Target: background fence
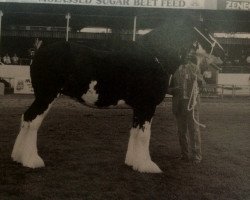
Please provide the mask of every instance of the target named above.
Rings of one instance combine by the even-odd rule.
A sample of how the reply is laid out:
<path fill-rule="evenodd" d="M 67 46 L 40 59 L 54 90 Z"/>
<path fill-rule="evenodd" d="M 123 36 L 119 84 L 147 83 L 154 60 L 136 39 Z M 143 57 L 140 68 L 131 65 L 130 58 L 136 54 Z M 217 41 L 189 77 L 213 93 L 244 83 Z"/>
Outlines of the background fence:
<path fill-rule="evenodd" d="M 200 93 L 201 97 L 219 98 L 228 97 L 239 97 L 243 96 L 247 97 L 248 95 L 250 98 L 250 85 L 239 85 L 221 84 L 208 84 L 200 88 Z M 15 78 L 11 77 L 0 77 L 0 82 L 4 83 L 5 87 L 5 94 L 14 93 L 14 87 L 16 87 L 15 80 Z M 166 95 L 166 97 L 171 97 L 171 95 Z"/>
<path fill-rule="evenodd" d="M 228 97 L 245 96 L 250 96 L 250 85 L 238 85 L 220 84 L 208 84 L 210 85 L 203 86 L 200 90 L 201 97 L 217 97 L 222 98 L 226 96 Z"/>

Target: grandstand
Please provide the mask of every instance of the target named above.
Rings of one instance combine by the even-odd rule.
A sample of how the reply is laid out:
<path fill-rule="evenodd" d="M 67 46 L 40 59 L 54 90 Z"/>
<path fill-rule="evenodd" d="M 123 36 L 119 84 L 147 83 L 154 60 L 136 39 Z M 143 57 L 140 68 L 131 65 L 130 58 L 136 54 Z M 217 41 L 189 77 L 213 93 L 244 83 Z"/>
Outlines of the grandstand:
<path fill-rule="evenodd" d="M 24 0 L 15 0 L 11 1 L 0 0 L 0 5 L 2 16 L 0 22 L 0 56 L 2 57 L 7 53 L 12 56 L 15 52 L 18 56 L 20 65 L 29 65 L 30 61 L 33 44 L 36 38 L 42 39 L 45 44 L 66 39 L 67 31 L 69 40 L 91 45 L 100 49 L 109 50 L 116 49 L 121 40 L 138 40 L 142 34 L 158 27 L 165 23 L 171 23 L 186 16 L 190 16 L 205 21 L 210 30 L 224 47 L 226 51 L 227 59 L 219 71 L 212 69 L 212 84 L 228 84 L 233 87 L 234 74 L 250 74 L 250 23 L 249 0 L 240 1 L 228 0 L 174 0 L 170 1 L 162 0 L 122 0 L 72 0 L 68 1 L 60 0 L 36 0 L 32 1 Z M 0 69 L 0 77 L 5 78 L 14 79 L 17 77 L 9 77 L 8 74 L 3 74 L 4 69 Z M 224 73 L 231 74 L 233 78 L 230 79 L 222 77 Z M 70 16 L 68 30 L 66 16 Z M 88 28 L 101 31 L 87 31 Z M 12 79 L 11 84 L 13 85 L 15 81 Z M 245 79 L 244 84 L 249 84 Z"/>

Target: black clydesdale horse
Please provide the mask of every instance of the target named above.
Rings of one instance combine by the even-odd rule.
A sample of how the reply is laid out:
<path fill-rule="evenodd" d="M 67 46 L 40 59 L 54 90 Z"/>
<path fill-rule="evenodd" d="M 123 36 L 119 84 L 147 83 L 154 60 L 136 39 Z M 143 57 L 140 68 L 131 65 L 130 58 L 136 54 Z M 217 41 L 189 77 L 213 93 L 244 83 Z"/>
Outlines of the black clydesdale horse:
<path fill-rule="evenodd" d="M 100 108 L 112 106 L 123 103 L 125 103 L 133 109 L 133 123 L 130 132 L 130 136 L 125 161 L 126 164 L 141 172 L 156 173 L 161 172 L 160 168 L 151 160 L 149 149 L 152 119 L 157 105 L 164 99 L 168 86 L 169 77 L 183 61 L 185 56 L 192 48 L 196 50 L 197 56 L 197 65 L 206 57 L 214 58 L 223 54 L 222 48 L 203 26 L 196 27 L 192 25 L 183 23 L 172 26 L 165 26 L 158 30 L 154 30 L 143 38 L 138 42 L 127 42 L 119 51 L 111 52 L 102 52 L 82 45 L 69 42 L 60 42 L 39 48 L 36 53 L 30 71 L 35 96 L 35 100 L 22 116 L 21 127 L 20 131 L 16 139 L 12 154 L 13 160 L 19 162 L 24 166 L 32 168 L 44 167 L 44 163 L 42 159 L 38 154 L 37 145 L 37 132 L 44 118 L 47 114 L 54 100 L 61 94 L 69 96 L 87 105 Z M 157 45 L 158 51 L 154 49 L 146 48 L 141 44 L 147 43 L 150 47 Z"/>

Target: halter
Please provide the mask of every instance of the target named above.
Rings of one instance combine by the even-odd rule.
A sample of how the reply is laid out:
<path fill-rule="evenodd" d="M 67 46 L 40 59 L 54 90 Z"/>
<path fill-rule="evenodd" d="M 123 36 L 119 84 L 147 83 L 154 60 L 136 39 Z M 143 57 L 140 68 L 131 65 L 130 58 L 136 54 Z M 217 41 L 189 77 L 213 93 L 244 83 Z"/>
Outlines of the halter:
<path fill-rule="evenodd" d="M 216 39 L 209 34 L 209 36 L 212 41 L 212 42 L 200 31 L 195 27 L 194 26 L 194 30 L 198 32 L 211 46 L 211 50 L 209 56 L 211 56 L 213 52 L 215 46 L 218 45 L 218 47 L 222 49 L 224 51 L 223 47 L 222 47 Z"/>

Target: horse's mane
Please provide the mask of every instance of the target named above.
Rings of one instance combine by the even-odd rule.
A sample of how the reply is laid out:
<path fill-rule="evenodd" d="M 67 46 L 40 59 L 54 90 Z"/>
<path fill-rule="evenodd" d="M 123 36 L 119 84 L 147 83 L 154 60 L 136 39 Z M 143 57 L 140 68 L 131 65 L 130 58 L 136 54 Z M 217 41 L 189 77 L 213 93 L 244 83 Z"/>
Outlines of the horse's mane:
<path fill-rule="evenodd" d="M 157 49 L 162 50 L 166 50 L 177 51 L 181 48 L 189 46 L 191 41 L 190 41 L 193 37 L 192 30 L 194 26 L 194 23 L 188 20 L 181 19 L 183 20 L 178 20 L 174 22 L 162 24 L 161 26 L 153 30 L 144 36 L 143 35 L 140 39 L 141 42 L 149 45 Z"/>
<path fill-rule="evenodd" d="M 201 22 L 194 20 L 189 17 L 185 18 L 178 19 L 170 22 L 169 21 L 156 28 L 147 34 L 139 38 L 139 42 L 144 45 L 160 59 L 160 62 L 168 68 L 173 68 L 169 70 L 174 72 L 176 67 L 183 61 L 180 55 L 181 55 L 188 49 L 192 46 L 194 39 L 195 41 L 195 36 L 193 30 L 194 26 L 200 26 Z"/>

